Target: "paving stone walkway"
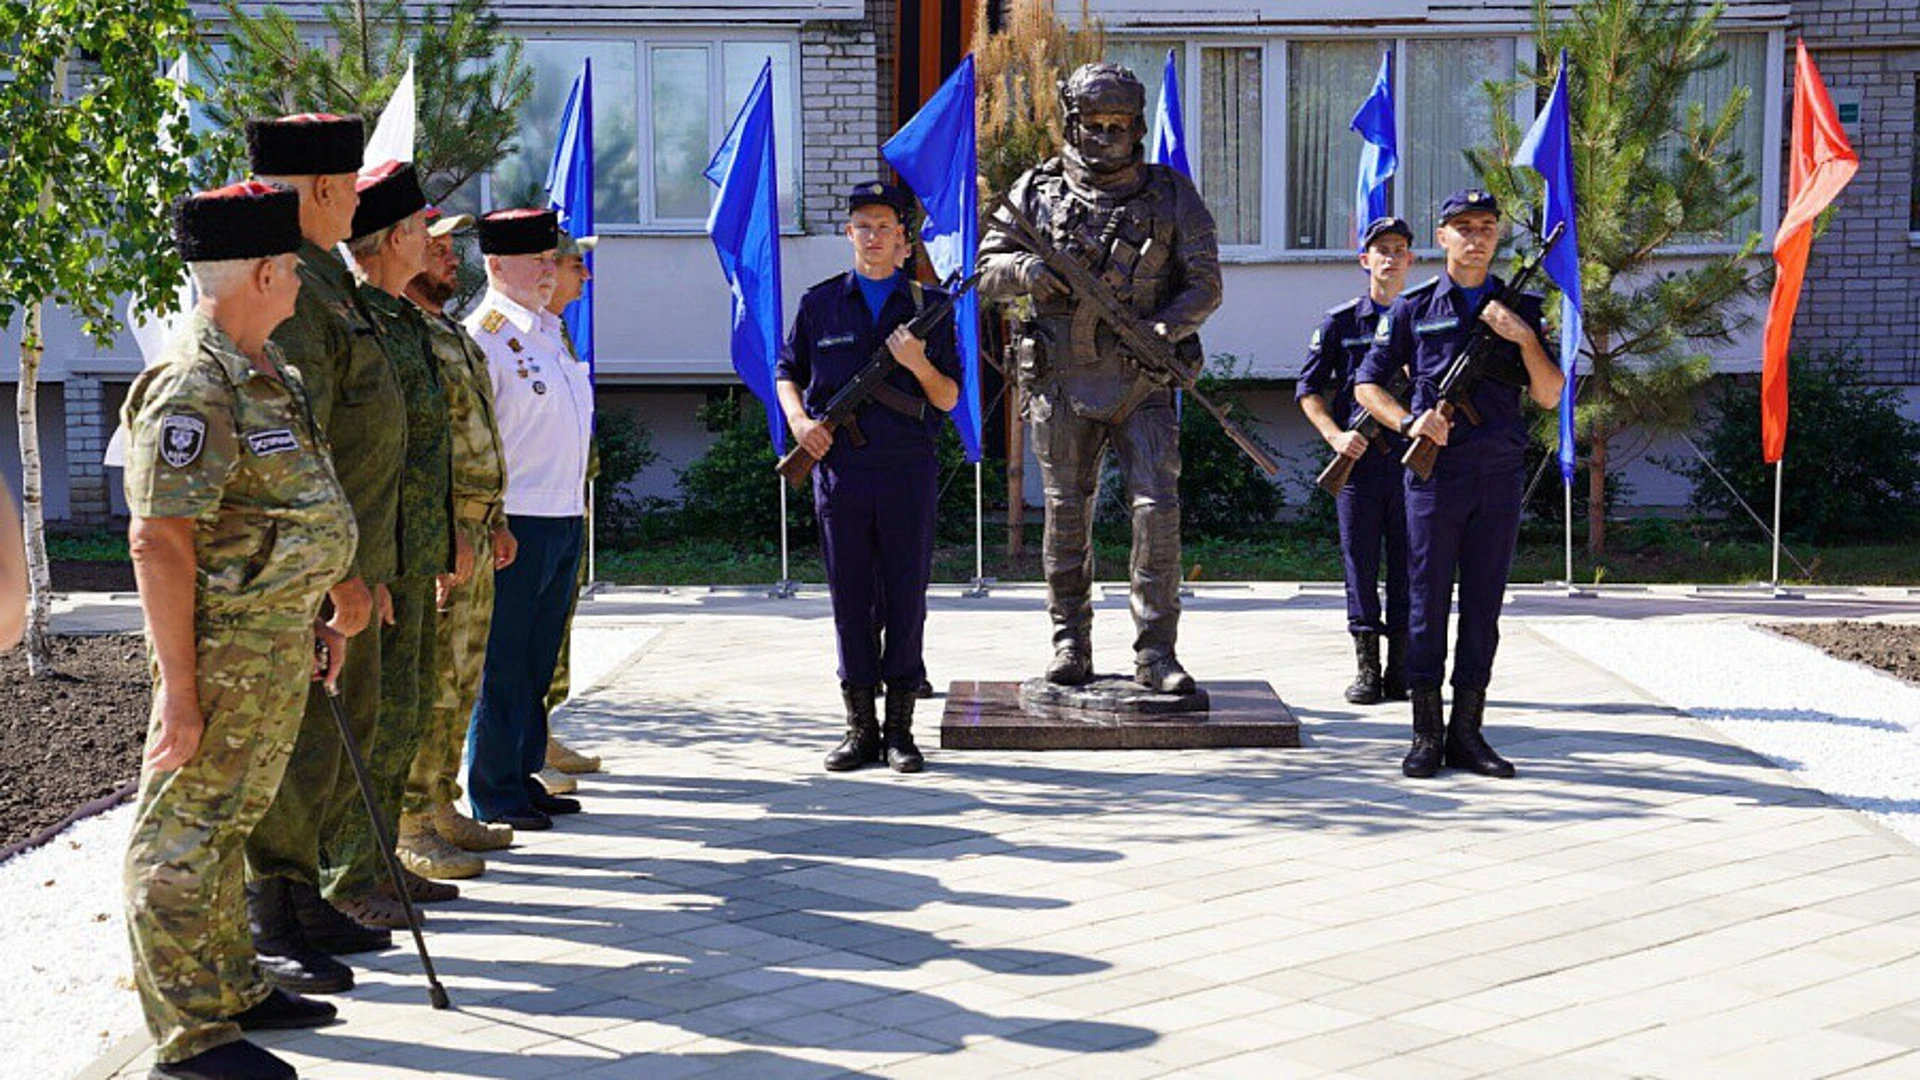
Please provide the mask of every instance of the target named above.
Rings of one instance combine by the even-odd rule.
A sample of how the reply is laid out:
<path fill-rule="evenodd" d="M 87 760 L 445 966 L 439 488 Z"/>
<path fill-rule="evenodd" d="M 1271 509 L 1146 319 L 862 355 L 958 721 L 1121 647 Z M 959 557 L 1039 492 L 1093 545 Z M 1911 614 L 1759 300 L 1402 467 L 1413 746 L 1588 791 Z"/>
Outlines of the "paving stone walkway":
<path fill-rule="evenodd" d="M 606 756 L 607 774 L 582 779 L 587 813 L 524 839 L 456 902 L 432 909 L 428 941 L 456 1008 L 431 1012 L 410 950 L 376 956 L 332 1029 L 263 1038 L 311 1078 L 790 1077 L 1388 1078 L 1920 1077 L 1920 851 L 1529 628 L 1539 618 L 1697 617 L 1704 603 L 1676 592 L 1580 601 L 1518 593 L 1509 608 L 1487 730 L 1521 770 L 1516 781 L 1400 778 L 1407 706 L 1355 708 L 1339 698 L 1351 663 L 1337 592 L 1264 586 L 1204 589 L 1187 604 L 1181 654 L 1200 678 L 1267 678 L 1303 719 L 1308 746 L 1288 751 L 965 753 L 936 750 L 938 701 L 921 703 L 928 773 L 825 775 L 817 763 L 836 737 L 830 618 L 824 596 L 612 592 L 582 608 L 595 639 L 623 654 L 561 726 L 571 743 Z M 1020 588 L 979 601 L 937 594 L 928 635 L 933 679 L 1026 677 L 1038 665 L 1048 634 L 1039 592 Z M 1920 614 L 1912 598 L 1893 592 L 1802 602 L 1719 600 L 1716 617 Z M 1112 593 L 1095 623 L 1099 666 L 1119 669 L 1129 636 L 1123 598 Z M 116 1075 L 142 1076 L 138 1055 Z"/>

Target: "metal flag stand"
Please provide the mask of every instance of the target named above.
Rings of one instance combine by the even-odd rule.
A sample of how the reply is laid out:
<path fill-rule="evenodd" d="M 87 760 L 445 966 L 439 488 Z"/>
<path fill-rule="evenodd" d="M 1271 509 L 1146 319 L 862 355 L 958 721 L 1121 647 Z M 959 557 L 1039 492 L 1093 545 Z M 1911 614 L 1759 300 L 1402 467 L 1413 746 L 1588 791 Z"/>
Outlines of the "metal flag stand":
<path fill-rule="evenodd" d="M 797 583 L 791 579 L 789 558 L 787 483 L 776 473 L 774 478 L 779 490 L 779 506 L 781 549 L 781 569 L 780 578 L 768 593 L 769 598 L 780 599 L 792 598 L 797 595 Z"/>
<path fill-rule="evenodd" d="M 975 525 L 976 573 L 969 587 L 962 595 L 969 598 L 984 598 L 990 595 L 990 587 L 998 581 L 984 576 L 983 473 L 982 462 L 974 461 L 974 475 L 976 491 L 975 506 Z"/>
<path fill-rule="evenodd" d="M 1785 588 L 1781 585 L 1780 564 L 1781 543 L 1780 537 L 1783 497 L 1783 476 L 1784 456 L 1775 465 L 1773 523 L 1771 531 L 1771 556 L 1770 593 L 1774 598 L 1795 599 L 1801 598 L 1802 594 L 1795 590 Z"/>

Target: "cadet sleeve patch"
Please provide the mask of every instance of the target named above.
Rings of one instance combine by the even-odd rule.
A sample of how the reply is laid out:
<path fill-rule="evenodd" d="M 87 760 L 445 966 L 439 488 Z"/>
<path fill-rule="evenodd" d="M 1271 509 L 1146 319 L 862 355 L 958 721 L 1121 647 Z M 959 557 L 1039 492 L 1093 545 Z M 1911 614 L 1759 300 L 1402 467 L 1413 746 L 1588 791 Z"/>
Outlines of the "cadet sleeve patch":
<path fill-rule="evenodd" d="M 290 428 L 247 432 L 244 438 L 249 450 L 257 457 L 266 457 L 297 450 L 299 443 Z"/>
<path fill-rule="evenodd" d="M 1387 344 L 1391 339 L 1392 323 L 1390 314 L 1382 314 L 1377 323 L 1373 339 L 1375 344 Z"/>
<path fill-rule="evenodd" d="M 491 333 L 497 332 L 506 322 L 506 316 L 501 311 L 491 310 L 481 320 L 480 325 L 484 332 Z"/>
<path fill-rule="evenodd" d="M 1322 328 L 1316 328 L 1310 337 L 1309 346 L 1310 351 L 1318 351 L 1322 346 L 1324 334 Z"/>
<path fill-rule="evenodd" d="M 159 455 L 164 463 L 174 469 L 184 469 L 198 460 L 205 446 L 206 436 L 205 420 L 196 415 L 181 413 L 165 417 L 160 424 Z"/>

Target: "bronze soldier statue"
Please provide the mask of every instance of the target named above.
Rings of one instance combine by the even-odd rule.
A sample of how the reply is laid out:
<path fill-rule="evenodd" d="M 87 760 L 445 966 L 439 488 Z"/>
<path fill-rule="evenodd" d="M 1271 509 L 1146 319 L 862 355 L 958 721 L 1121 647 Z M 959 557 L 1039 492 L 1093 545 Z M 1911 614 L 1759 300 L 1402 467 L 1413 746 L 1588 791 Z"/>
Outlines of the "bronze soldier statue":
<path fill-rule="evenodd" d="M 1066 140 L 1060 154 L 1030 169 L 1014 183 L 1006 200 L 1057 250 L 1083 265 L 1131 311 L 1175 347 L 1185 372 L 1156 371 L 1121 341 L 1103 310 L 1052 269 L 1005 204 L 991 218 L 980 250 L 981 292 L 991 298 L 1031 297 L 1032 309 L 1017 339 L 1017 374 L 1044 483 L 1046 503 L 1043 555 L 1055 652 L 1046 677 L 1057 684 L 1078 685 L 1091 679 L 1091 527 L 1102 458 L 1109 445 L 1116 453 L 1132 518 L 1131 580 L 1136 681 L 1154 691 L 1188 694 L 1195 683 L 1175 657 L 1180 575 L 1179 445 L 1172 386 L 1204 363 L 1196 331 L 1222 299 L 1215 222 L 1190 180 L 1172 168 L 1144 162 L 1145 88 L 1127 67 L 1097 62 L 1077 68 L 1063 86 Z"/>

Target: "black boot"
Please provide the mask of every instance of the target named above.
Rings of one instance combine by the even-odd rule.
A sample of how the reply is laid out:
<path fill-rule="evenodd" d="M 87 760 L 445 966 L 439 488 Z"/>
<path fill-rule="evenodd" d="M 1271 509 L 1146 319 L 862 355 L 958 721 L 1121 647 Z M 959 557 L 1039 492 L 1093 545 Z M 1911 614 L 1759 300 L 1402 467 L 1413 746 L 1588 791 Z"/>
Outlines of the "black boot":
<path fill-rule="evenodd" d="M 825 766 L 828 771 L 848 771 L 882 760 L 882 743 L 876 708 L 877 686 L 859 686 L 843 683 L 842 688 L 848 726 L 846 738 L 826 756 Z M 911 693 L 904 695 L 911 703 Z"/>
<path fill-rule="evenodd" d="M 150 1080 L 295 1080 L 297 1073 L 293 1067 L 278 1057 L 249 1042 L 243 1040 L 225 1043 L 180 1062 L 155 1065 L 148 1074 Z"/>
<path fill-rule="evenodd" d="M 1481 732 L 1486 699 L 1486 691 L 1455 689 L 1453 707 L 1445 742 L 1445 761 L 1449 767 L 1467 770 L 1483 776 L 1510 778 L 1515 775 L 1515 767 L 1496 753 L 1484 739 Z"/>
<path fill-rule="evenodd" d="M 331 1022 L 337 1017 L 337 1008 L 332 1004 L 305 997 L 275 986 L 266 998 L 250 1008 L 230 1018 L 244 1031 L 294 1029 L 318 1027 Z"/>
<path fill-rule="evenodd" d="M 314 886 L 287 879 L 288 898 L 301 935 L 312 950 L 329 955 L 336 955 L 380 951 L 392 947 L 392 936 L 389 930 L 363 925 L 340 911 L 324 899 Z M 303 987 L 290 987 L 299 991 Z"/>
<path fill-rule="evenodd" d="M 918 773 L 924 768 L 924 758 L 914 742 L 912 731 L 912 716 L 916 700 L 912 685 L 900 682 L 890 688 L 886 698 L 886 715 L 883 733 L 886 760 L 893 771 L 903 773 Z"/>
<path fill-rule="evenodd" d="M 275 986 L 307 993 L 340 993 L 352 988 L 354 981 L 351 969 L 312 945 L 302 931 L 294 911 L 291 898 L 295 883 L 286 878 L 266 877 L 248 883 L 246 887 L 249 927 L 256 954 L 256 963 L 265 979 Z"/>
<path fill-rule="evenodd" d="M 1355 648 L 1357 671 L 1355 679 L 1344 692 L 1345 700 L 1351 704 L 1370 705 L 1383 701 L 1382 676 L 1380 663 L 1379 634 L 1374 631 L 1361 631 L 1352 633 Z"/>
<path fill-rule="evenodd" d="M 1408 700 L 1409 694 L 1405 679 L 1404 663 L 1407 646 L 1407 635 L 1403 632 L 1389 635 L 1387 639 L 1386 663 L 1381 682 L 1381 692 L 1383 700 L 1396 701 Z"/>
<path fill-rule="evenodd" d="M 1436 688 L 1411 691 L 1413 718 L 1413 736 L 1411 748 L 1403 761 L 1403 775 L 1412 778 L 1430 778 L 1436 774 L 1442 761 L 1445 731 L 1440 690 Z"/>

